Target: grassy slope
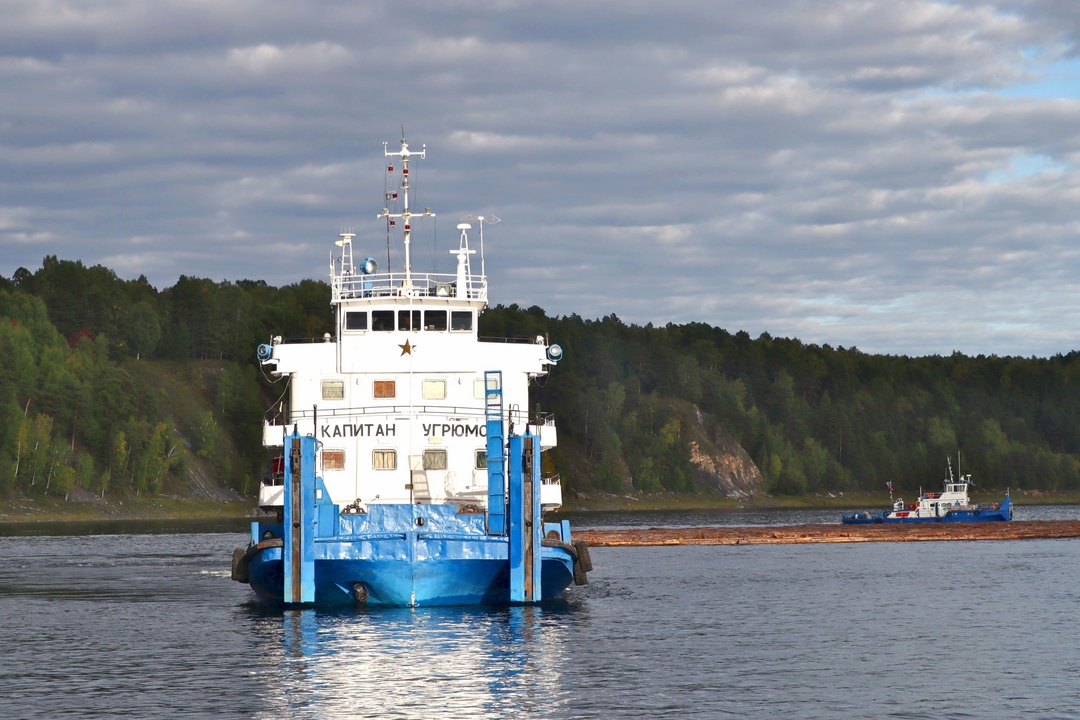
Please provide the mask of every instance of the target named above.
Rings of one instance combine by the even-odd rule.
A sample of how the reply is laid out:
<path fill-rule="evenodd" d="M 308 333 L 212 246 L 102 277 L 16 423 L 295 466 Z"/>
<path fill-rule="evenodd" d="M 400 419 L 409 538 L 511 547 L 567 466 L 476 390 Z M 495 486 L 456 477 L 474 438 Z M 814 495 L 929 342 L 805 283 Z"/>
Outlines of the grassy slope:
<path fill-rule="evenodd" d="M 230 363 L 222 361 L 196 360 L 182 362 L 168 361 L 134 361 L 128 360 L 124 368 L 148 385 L 158 389 L 156 400 L 163 414 L 172 420 L 186 444 L 186 482 L 166 489 L 169 494 L 181 496 L 215 486 L 228 487 L 230 478 L 220 477 L 223 467 L 242 468 L 246 462 L 237 450 L 229 433 L 221 424 L 221 409 L 214 407 L 214 395 L 221 375 Z M 195 450 L 200 425 L 207 413 L 212 413 L 220 425 L 211 462 L 199 458 Z M 260 423 L 260 418 L 254 417 L 251 422 Z M 253 482 L 248 490 L 254 492 Z"/>
<path fill-rule="evenodd" d="M 253 501 L 222 502 L 204 499 L 159 497 L 155 498 L 130 498 L 113 500 L 106 502 L 72 502 L 57 498 L 18 499 L 0 506 L 0 523 L 9 522 L 75 520 L 172 519 L 222 518 L 240 518 L 253 516 L 255 510 Z"/>
<path fill-rule="evenodd" d="M 184 362 L 127 360 L 124 367 L 139 383 L 154 388 L 155 401 L 162 416 L 172 420 L 179 435 L 185 456 L 183 478 L 168 478 L 159 497 L 136 497 L 115 483 L 103 499 L 79 489 L 73 489 L 68 500 L 56 497 L 17 498 L 0 501 L 0 522 L 61 520 L 248 517 L 255 511 L 254 499 L 244 497 L 229 488 L 219 475 L 221 466 L 242 467 L 244 462 L 226 431 L 219 434 L 212 462 L 199 458 L 194 449 L 194 440 L 203 417 L 213 409 L 214 389 L 226 363 L 213 361 L 192 361 Z"/>

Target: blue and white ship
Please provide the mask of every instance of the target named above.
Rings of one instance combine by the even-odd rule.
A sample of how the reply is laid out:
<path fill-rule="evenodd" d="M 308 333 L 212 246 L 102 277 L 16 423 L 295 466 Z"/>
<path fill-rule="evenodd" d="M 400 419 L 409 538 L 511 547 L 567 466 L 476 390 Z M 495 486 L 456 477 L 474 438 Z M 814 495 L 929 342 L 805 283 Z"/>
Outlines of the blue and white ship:
<path fill-rule="evenodd" d="M 585 543 L 573 541 L 568 521 L 544 522 L 543 514 L 562 505 L 560 478 L 544 471 L 543 452 L 557 445 L 554 419 L 530 405 L 529 385 L 544 381 L 563 351 L 542 336 L 521 340 L 481 341 L 476 326 L 489 298 L 483 251 L 483 224 L 494 219 L 479 217 L 479 274 L 469 242 L 470 223 L 458 224 L 455 273 L 415 273 L 411 263 L 412 224 L 435 215 L 410 209 L 410 160 L 425 157 L 427 147 L 415 152 L 403 138 L 399 151 L 386 150 L 389 191 L 378 219 L 385 221 L 387 257 L 393 240 L 403 241 L 403 269 L 381 273 L 373 256 L 353 262 L 353 233 L 342 233 L 329 268 L 336 330 L 322 339 L 292 342 L 276 337 L 257 351 L 264 370 L 284 383 L 283 401 L 270 410 L 264 423 L 264 445 L 282 450 L 271 477 L 260 486 L 259 506 L 275 519 L 252 523 L 249 545 L 233 554 L 233 578 L 249 584 L 261 603 L 326 606 L 538 603 L 559 597 L 571 583 L 585 584 L 591 564 Z"/>
<path fill-rule="evenodd" d="M 842 523 L 847 524 L 951 522 L 977 522 L 1010 521 L 1013 517 L 1011 499 L 1007 490 L 1003 502 L 972 503 L 969 498 L 969 487 L 973 485 L 970 475 L 960 475 L 958 480 L 954 480 L 950 460 L 942 493 L 920 493 L 919 503 L 905 504 L 901 497 L 893 502 L 891 511 L 863 512 L 842 515 Z M 888 483 L 889 490 L 892 495 L 892 484 Z"/>

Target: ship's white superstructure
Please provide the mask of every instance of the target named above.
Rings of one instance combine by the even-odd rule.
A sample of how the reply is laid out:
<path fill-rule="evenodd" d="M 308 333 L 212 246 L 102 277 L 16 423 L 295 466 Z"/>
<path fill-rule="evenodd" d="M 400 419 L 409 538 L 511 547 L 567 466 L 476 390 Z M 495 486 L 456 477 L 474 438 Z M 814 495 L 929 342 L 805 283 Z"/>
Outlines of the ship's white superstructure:
<path fill-rule="evenodd" d="M 483 341 L 478 336 L 479 317 L 487 305 L 488 289 L 482 255 L 474 264 L 468 224 L 458 225 L 457 247 L 449 251 L 456 268 L 450 273 L 417 273 L 412 268 L 412 222 L 433 212 L 413 213 L 409 207 L 409 160 L 425 153 L 410 150 L 403 139 L 400 150 L 384 153 L 400 165 L 400 189 L 386 193 L 387 205 L 378 216 L 386 219 L 388 232 L 401 231 L 404 241 L 404 267 L 397 272 L 379 271 L 372 246 L 359 262 L 354 262 L 354 233 L 342 233 L 330 272 L 336 331 L 319 342 L 286 342 L 277 337 L 259 350 L 264 366 L 289 383 L 283 401 L 269 413 L 264 426 L 264 445 L 280 448 L 287 432 L 315 436 L 319 443 L 318 471 L 333 502 L 359 513 L 372 503 L 454 503 L 483 510 L 487 500 L 484 370 L 498 368 L 502 373 L 502 389 L 510 430 L 524 431 L 526 424 L 541 438 L 542 451 L 556 445 L 555 425 L 550 418 L 530 413 L 529 385 L 561 357 L 561 350 L 540 336 L 522 341 Z M 558 479 L 545 476 L 541 501 L 547 509 L 562 504 Z M 281 486 L 275 479 L 262 486 L 259 504 L 267 509 L 281 505 Z"/>

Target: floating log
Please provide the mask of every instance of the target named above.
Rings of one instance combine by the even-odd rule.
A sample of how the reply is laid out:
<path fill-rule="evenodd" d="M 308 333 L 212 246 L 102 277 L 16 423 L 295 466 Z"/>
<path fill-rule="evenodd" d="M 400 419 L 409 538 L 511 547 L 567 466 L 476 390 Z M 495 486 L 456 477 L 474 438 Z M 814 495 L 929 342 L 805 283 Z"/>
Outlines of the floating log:
<path fill-rule="evenodd" d="M 574 537 L 594 547 L 681 545 L 724 545 L 870 542 L 907 542 L 961 540 L 1011 540 L 1069 538 L 1080 537 L 1080 520 L 1059 521 L 1026 521 L 967 523 L 926 523 L 858 525 L 827 524 L 786 526 L 760 526 L 677 528 L 642 528 L 615 530 L 595 529 L 574 531 Z"/>

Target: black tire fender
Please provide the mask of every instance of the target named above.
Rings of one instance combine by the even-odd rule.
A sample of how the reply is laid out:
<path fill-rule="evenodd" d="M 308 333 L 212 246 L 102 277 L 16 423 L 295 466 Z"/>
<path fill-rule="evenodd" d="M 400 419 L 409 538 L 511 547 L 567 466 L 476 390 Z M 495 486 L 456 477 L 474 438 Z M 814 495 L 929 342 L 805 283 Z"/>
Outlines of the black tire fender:
<path fill-rule="evenodd" d="M 248 583 L 250 579 L 249 574 L 250 556 L 248 556 L 245 548 L 235 548 L 232 560 L 232 571 L 231 576 L 233 581 Z"/>
<path fill-rule="evenodd" d="M 583 571 L 588 572 L 592 572 L 593 568 L 587 544 L 584 540 L 575 540 L 573 544 L 577 552 L 578 561 Z"/>

